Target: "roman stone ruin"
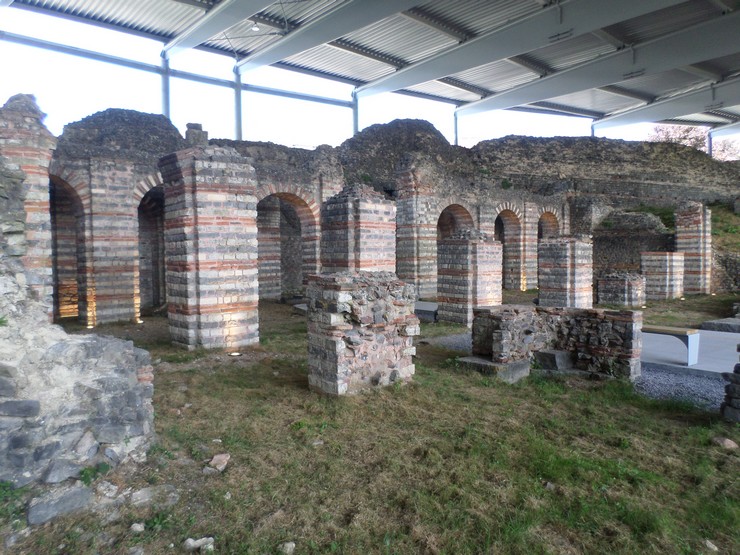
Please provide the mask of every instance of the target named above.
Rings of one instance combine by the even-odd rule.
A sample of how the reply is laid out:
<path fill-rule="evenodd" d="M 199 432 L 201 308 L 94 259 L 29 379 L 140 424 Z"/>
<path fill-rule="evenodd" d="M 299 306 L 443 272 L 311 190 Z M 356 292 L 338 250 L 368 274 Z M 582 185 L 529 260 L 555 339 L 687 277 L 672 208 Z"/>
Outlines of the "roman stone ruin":
<path fill-rule="evenodd" d="M 590 310 L 593 284 L 611 277 L 609 296 L 627 305 L 640 305 L 640 278 L 646 296 L 702 293 L 736 286 L 737 256 L 712 249 L 709 202 L 734 203 L 740 169 L 680 145 L 628 142 L 594 138 L 539 138 L 507 137 L 464 148 L 450 145 L 429 123 L 410 119 L 370 127 L 336 147 L 322 146 L 312 151 L 266 143 L 213 139 L 197 124 L 189 124 L 184 138 L 165 117 L 112 108 L 70 124 L 57 139 L 42 126 L 43 115 L 30 96 L 17 95 L 0 108 L 0 173 L 2 180 L 2 267 L 0 399 L 0 479 L 60 481 L 99 459 L 119 460 L 147 442 L 151 428 L 152 375 L 147 355 L 127 343 L 90 336 L 68 336 L 48 321 L 72 320 L 90 328 L 116 320 L 134 322 L 154 311 L 166 311 L 173 342 L 185 348 L 236 348 L 257 343 L 259 300 L 311 299 L 312 387 L 334 393 L 408 380 L 413 372 L 414 300 L 440 301 L 440 317 L 470 325 L 477 312 L 501 303 L 501 289 L 552 291 L 540 308 L 519 309 L 513 325 L 555 330 L 535 340 L 573 355 L 576 367 L 626 377 L 637 374 L 639 316 Z M 575 327 L 601 350 L 567 343 L 562 327 Z M 675 232 L 665 227 L 646 207 L 675 212 Z"/>

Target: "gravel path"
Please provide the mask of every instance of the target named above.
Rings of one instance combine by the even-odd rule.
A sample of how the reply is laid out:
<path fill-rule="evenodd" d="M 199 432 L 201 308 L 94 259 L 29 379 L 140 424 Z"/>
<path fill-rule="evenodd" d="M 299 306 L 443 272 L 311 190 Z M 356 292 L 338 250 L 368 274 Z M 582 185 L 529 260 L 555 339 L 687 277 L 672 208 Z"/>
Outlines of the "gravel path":
<path fill-rule="evenodd" d="M 673 399 L 687 401 L 707 411 L 718 411 L 724 398 L 725 382 L 721 375 L 713 376 L 698 376 L 642 367 L 642 375 L 634 381 L 636 391 L 647 397 L 655 399 Z M 427 339 L 429 342 L 453 350 L 461 351 L 469 354 L 472 353 L 472 337 L 470 332 Z"/>

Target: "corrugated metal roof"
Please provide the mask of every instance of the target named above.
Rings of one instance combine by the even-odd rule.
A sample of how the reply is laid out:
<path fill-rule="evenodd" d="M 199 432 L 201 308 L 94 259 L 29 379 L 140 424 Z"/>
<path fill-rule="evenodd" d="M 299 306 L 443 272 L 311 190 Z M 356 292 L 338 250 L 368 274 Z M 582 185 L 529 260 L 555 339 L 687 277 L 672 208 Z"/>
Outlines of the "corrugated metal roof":
<path fill-rule="evenodd" d="M 558 10 L 557 4 L 540 0 L 431 0 L 360 28 L 351 29 L 338 40 L 332 37 L 285 55 L 280 64 L 307 70 L 317 75 L 346 79 L 356 83 L 367 83 L 391 74 L 407 64 L 431 66 L 434 58 L 479 36 L 492 33 L 510 23 L 534 16 L 544 10 Z M 740 10 L 740 0 L 690 0 L 612 25 L 604 29 L 607 34 L 589 33 L 543 45 L 511 60 L 492 59 L 477 67 L 460 69 L 430 82 L 428 73 L 420 82 L 406 87 L 411 92 L 461 103 L 478 100 L 481 95 L 505 91 L 537 80 L 541 73 L 551 73 L 578 66 L 614 51 L 620 44 L 637 45 L 706 21 L 726 17 L 723 13 Z M 15 0 L 10 7 L 67 17 L 146 35 L 166 42 L 200 21 L 219 0 Z M 304 30 L 302 36 L 310 35 L 314 25 L 337 12 L 364 6 L 368 0 L 283 0 L 270 4 L 247 20 L 231 22 L 229 26 L 200 44 L 204 47 L 241 58 L 252 55 L 272 46 L 291 44 L 297 30 Z M 681 60 L 675 60 L 675 69 L 657 74 L 649 74 L 615 84 L 645 97 L 666 97 L 700 84 L 740 74 L 740 43 L 739 39 L 734 52 L 721 58 L 704 60 L 691 71 L 681 69 Z M 540 100 L 564 110 L 570 106 L 579 113 L 610 113 L 622 111 L 641 101 L 616 94 L 593 89 L 584 84 L 584 90 L 557 98 L 544 98 Z M 259 22 L 259 31 L 253 31 L 253 21 Z M 697 51 L 702 52 L 702 44 L 696 44 Z M 628 0 L 633 6 L 640 0 Z"/>

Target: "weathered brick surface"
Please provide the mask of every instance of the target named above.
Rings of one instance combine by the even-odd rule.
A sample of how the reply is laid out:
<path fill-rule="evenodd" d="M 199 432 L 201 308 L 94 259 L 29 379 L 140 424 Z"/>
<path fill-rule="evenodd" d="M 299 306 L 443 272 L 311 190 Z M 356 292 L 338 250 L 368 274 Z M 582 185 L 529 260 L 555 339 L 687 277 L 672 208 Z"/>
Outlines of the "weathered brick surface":
<path fill-rule="evenodd" d="M 310 276 L 307 290 L 308 310 L 308 351 L 309 385 L 312 389 L 331 395 L 353 394 L 372 387 L 410 381 L 414 371 L 413 356 L 415 352 L 412 337 L 419 334 L 419 322 L 414 313 L 415 292 L 414 287 L 401 281 L 391 272 L 345 272 Z"/>
<path fill-rule="evenodd" d="M 642 344 L 642 312 L 551 307 L 507 306 L 479 308 L 474 310 L 473 332 L 473 354 L 492 358 L 493 362 L 506 363 L 530 359 L 536 351 L 552 349 L 574 353 L 576 368 L 585 371 L 632 379 L 640 375 L 640 359 Z"/>
<path fill-rule="evenodd" d="M 585 308 L 590 308 L 593 303 L 593 254 L 591 242 L 571 237 L 567 238 L 547 239 L 540 242 L 539 247 L 539 302 L 541 306 L 551 306 Z"/>
<path fill-rule="evenodd" d="M 165 186 L 167 289 L 170 330 L 173 341 L 188 348 L 205 347 L 234 348 L 258 342 L 258 316 L 257 237 L 255 185 L 251 166 L 233 149 L 214 147 L 196 147 L 166 156 L 159 162 Z"/>
<path fill-rule="evenodd" d="M 683 294 L 684 272 L 684 252 L 643 252 L 641 256 L 641 272 L 645 277 L 645 295 L 647 300 L 658 300 L 680 298 Z"/>

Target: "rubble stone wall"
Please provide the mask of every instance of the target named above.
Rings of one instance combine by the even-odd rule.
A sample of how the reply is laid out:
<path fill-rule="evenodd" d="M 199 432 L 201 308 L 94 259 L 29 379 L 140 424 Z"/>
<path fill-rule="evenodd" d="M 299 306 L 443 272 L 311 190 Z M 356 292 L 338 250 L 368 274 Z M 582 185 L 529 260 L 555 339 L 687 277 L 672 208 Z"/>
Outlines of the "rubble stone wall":
<path fill-rule="evenodd" d="M 574 354 L 576 368 L 587 372 L 632 379 L 640 375 L 640 357 L 642 345 L 642 312 L 552 307 L 508 306 L 478 308 L 474 310 L 473 332 L 473 354 L 488 357 L 497 363 L 507 363 L 531 359 L 535 352 L 545 350 L 567 351 Z"/>
<path fill-rule="evenodd" d="M 412 337 L 420 333 L 419 320 L 414 314 L 415 288 L 399 280 L 392 272 L 344 272 L 311 276 L 307 290 L 308 310 L 308 351 L 309 385 L 312 389 L 331 395 L 353 394 L 369 388 L 410 381 L 415 370 L 412 357 L 415 353 Z"/>

